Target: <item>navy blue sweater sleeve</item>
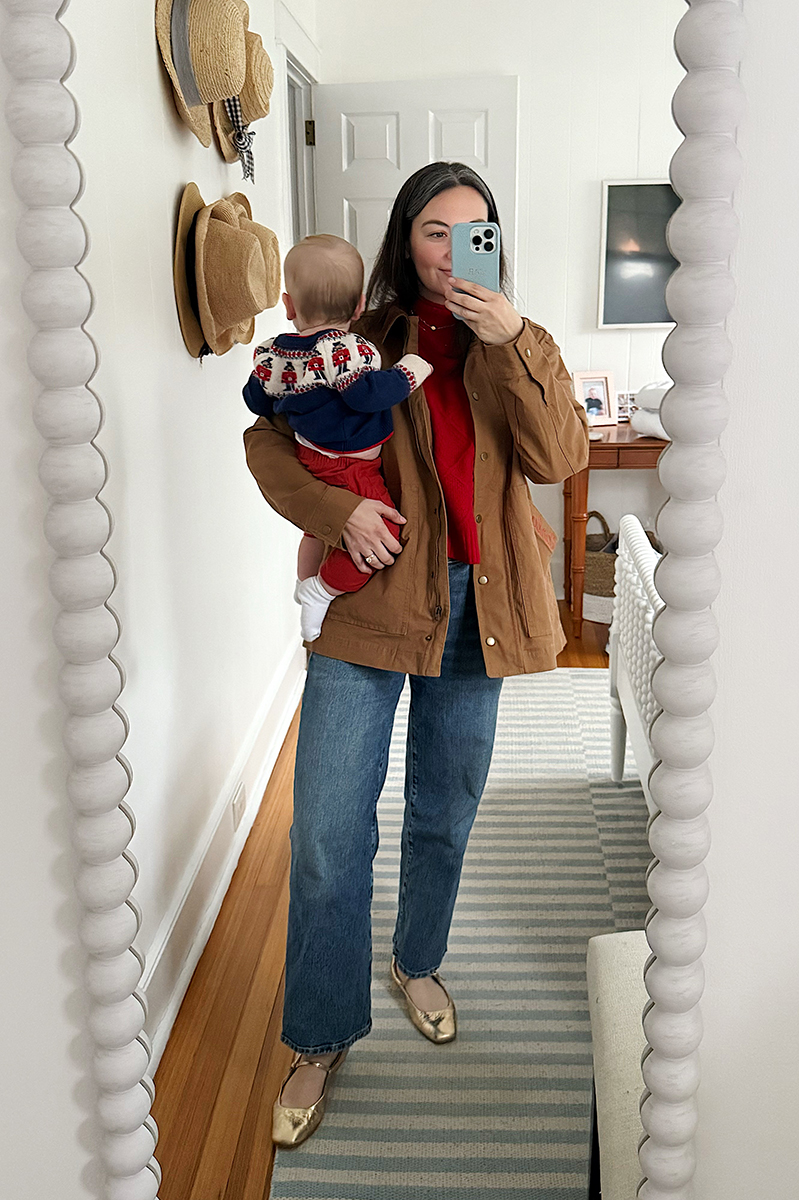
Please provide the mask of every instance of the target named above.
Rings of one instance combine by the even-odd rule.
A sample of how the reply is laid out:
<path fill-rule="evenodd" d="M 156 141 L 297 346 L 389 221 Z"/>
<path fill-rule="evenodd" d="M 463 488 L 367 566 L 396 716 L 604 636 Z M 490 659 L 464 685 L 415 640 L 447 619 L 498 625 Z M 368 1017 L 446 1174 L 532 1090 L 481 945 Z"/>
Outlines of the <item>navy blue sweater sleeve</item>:
<path fill-rule="evenodd" d="M 339 395 L 347 406 L 359 412 L 380 412 L 391 408 L 407 398 L 410 393 L 410 381 L 401 369 L 393 367 L 385 370 L 363 372 L 353 383 L 339 391 Z"/>
<path fill-rule="evenodd" d="M 243 390 L 243 396 L 248 408 L 257 415 L 266 417 L 271 420 L 273 416 L 273 399 L 266 393 L 257 376 L 253 372 Z"/>

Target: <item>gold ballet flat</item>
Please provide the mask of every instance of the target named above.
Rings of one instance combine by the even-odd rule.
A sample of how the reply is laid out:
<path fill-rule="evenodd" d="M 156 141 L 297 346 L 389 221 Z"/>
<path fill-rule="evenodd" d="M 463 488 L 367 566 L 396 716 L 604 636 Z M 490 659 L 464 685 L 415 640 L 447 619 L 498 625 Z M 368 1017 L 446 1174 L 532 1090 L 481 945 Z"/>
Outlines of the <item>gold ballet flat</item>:
<path fill-rule="evenodd" d="M 434 972 L 430 975 L 443 989 L 448 1001 L 447 1007 L 441 1010 L 429 1012 L 419 1009 L 412 1000 L 396 969 L 396 962 L 392 957 L 391 966 L 391 977 L 402 992 L 405 999 L 408 1014 L 415 1027 L 430 1041 L 437 1044 L 444 1044 L 455 1039 L 457 1031 L 456 1010 L 453 1002 L 438 973 Z"/>
<path fill-rule="evenodd" d="M 315 1062 L 300 1054 L 296 1054 L 273 1107 L 273 1121 L 272 1140 L 275 1145 L 286 1148 L 296 1147 L 312 1135 L 321 1123 L 325 1110 L 329 1076 L 339 1068 L 347 1053 L 346 1049 L 339 1052 L 329 1065 Z M 286 1108 L 280 1102 L 284 1087 L 300 1065 L 312 1065 L 324 1071 L 325 1075 L 324 1087 L 319 1100 L 309 1107 Z"/>

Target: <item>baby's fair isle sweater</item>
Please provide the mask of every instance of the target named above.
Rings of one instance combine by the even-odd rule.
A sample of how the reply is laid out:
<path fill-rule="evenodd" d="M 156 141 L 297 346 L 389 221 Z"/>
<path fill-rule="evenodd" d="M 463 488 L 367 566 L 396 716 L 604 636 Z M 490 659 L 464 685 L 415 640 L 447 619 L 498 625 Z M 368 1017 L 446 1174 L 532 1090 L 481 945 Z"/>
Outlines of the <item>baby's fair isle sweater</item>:
<path fill-rule="evenodd" d="M 354 333 L 331 328 L 308 335 L 284 333 L 259 345 L 254 352 L 254 369 L 242 394 L 252 412 L 270 418 L 277 413 L 283 414 L 296 435 L 318 448 L 342 454 L 366 450 L 387 440 L 393 431 L 390 409 L 408 397 L 430 374 L 431 367 L 416 355 L 405 355 L 389 370 L 381 370 L 380 354 L 372 343 Z"/>

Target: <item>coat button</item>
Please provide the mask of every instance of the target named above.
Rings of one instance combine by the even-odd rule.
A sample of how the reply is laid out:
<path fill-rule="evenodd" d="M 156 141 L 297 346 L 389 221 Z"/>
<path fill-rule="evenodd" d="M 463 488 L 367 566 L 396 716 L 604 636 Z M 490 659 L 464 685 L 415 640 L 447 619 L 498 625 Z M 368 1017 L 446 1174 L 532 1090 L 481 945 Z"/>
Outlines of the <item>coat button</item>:
<path fill-rule="evenodd" d="M 494 638 L 492 637 L 487 637 L 485 640 L 487 645 L 490 646 L 494 646 L 496 643 Z"/>
<path fill-rule="evenodd" d="M 481 584 L 485 584 L 488 582 L 488 578 L 484 575 L 482 575 L 478 577 L 478 583 Z"/>
<path fill-rule="evenodd" d="M 324 525 L 322 528 L 322 532 L 328 535 L 331 531 L 331 526 L 329 525 Z"/>
<path fill-rule="evenodd" d="M 429 642 L 430 641 L 432 640 L 433 635 L 425 635 L 425 640 Z"/>
<path fill-rule="evenodd" d="M 482 520 L 482 516 L 478 513 L 475 517 L 476 524 L 480 524 Z"/>
<path fill-rule="evenodd" d="M 488 458 L 488 453 L 484 452 L 483 451 L 480 455 L 481 462 L 482 461 L 486 461 Z"/>
<path fill-rule="evenodd" d="M 530 348 L 526 348 L 525 351 L 526 356 L 529 357 L 531 356 L 531 352 Z"/>
<path fill-rule="evenodd" d="M 472 397 L 475 401 L 479 400 L 479 394 L 475 391 L 472 392 Z"/>

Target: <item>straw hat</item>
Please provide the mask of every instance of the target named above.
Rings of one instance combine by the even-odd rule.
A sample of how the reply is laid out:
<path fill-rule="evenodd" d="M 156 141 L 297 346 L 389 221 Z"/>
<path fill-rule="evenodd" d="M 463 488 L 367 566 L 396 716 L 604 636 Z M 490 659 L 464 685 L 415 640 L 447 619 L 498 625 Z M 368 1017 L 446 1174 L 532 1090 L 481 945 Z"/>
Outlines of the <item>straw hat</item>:
<path fill-rule="evenodd" d="M 236 343 L 249 343 L 254 335 L 254 316 L 278 303 L 280 288 L 280 263 L 277 239 L 272 231 L 252 221 L 252 212 L 247 197 L 238 192 L 207 206 L 195 184 L 190 182 L 183 191 L 178 217 L 173 265 L 175 293 L 180 324 L 185 344 L 193 357 L 202 357 L 204 353 L 224 354 Z"/>
<path fill-rule="evenodd" d="M 242 18 L 242 6 L 235 0 L 156 0 L 155 19 L 159 49 L 171 81 L 176 105 L 182 118 L 205 147 L 211 144 L 211 130 L 208 105 L 238 95 L 244 85 L 246 70 L 245 24 Z"/>
<path fill-rule="evenodd" d="M 274 72 L 271 60 L 263 46 L 261 36 L 247 29 L 245 34 L 246 52 L 246 75 L 244 84 L 239 96 L 243 125 L 247 125 L 251 122 L 265 117 L 270 112 L 270 99 L 274 83 Z M 235 162 L 239 155 L 233 140 L 235 131 L 223 101 L 217 101 L 211 107 L 212 120 L 222 154 L 227 162 Z"/>

